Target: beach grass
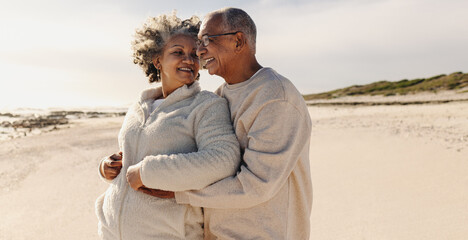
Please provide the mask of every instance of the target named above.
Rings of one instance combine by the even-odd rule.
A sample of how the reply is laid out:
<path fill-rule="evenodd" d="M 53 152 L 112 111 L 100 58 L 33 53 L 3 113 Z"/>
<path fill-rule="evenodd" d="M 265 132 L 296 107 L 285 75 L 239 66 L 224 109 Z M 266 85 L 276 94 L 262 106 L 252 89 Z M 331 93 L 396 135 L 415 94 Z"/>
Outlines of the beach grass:
<path fill-rule="evenodd" d="M 451 90 L 463 92 L 467 92 L 468 82 L 468 73 L 456 72 L 448 75 L 443 74 L 427 78 L 421 78 L 409 80 L 405 79 L 393 82 L 389 81 L 380 81 L 364 85 L 356 85 L 323 93 L 303 95 L 305 100 L 330 99 L 338 98 L 348 96 L 363 96 L 367 95 L 372 96 L 378 95 L 387 96 L 414 94 L 425 92 L 436 92 L 448 90 Z"/>

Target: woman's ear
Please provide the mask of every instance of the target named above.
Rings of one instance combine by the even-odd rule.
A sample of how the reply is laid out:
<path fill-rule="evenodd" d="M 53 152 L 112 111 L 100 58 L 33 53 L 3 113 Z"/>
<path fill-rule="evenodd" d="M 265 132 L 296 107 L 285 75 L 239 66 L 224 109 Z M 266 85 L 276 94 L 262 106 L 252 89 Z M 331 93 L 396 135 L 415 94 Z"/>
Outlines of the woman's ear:
<path fill-rule="evenodd" d="M 239 52 L 243 50 L 246 46 L 246 38 L 244 33 L 243 32 L 239 32 L 234 35 L 235 37 L 236 48 L 236 52 Z"/>
<path fill-rule="evenodd" d="M 160 70 L 160 58 L 159 56 L 155 57 L 157 56 L 153 57 L 152 62 L 155 68 Z"/>

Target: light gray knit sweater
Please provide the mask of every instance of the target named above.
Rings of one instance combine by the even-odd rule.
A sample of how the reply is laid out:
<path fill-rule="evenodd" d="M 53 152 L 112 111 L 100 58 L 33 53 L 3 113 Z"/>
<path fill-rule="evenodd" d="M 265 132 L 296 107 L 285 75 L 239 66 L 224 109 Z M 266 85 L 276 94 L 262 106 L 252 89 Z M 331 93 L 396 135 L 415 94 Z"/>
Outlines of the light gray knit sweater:
<path fill-rule="evenodd" d="M 205 239 L 275 239 L 308 240 L 310 232 L 310 219 L 312 200 L 312 188 L 309 163 L 309 150 L 311 131 L 311 120 L 305 103 L 301 95 L 290 81 L 279 74 L 271 68 L 262 68 L 247 81 L 232 85 L 224 84 L 218 89 L 217 93 L 227 99 L 230 107 L 231 115 L 237 137 L 240 143 L 243 158 L 240 169 L 236 175 L 224 179 L 199 191 L 177 192 L 176 197 L 178 203 L 186 203 L 196 206 L 205 207 Z"/>
<path fill-rule="evenodd" d="M 143 183 L 146 187 L 177 191 L 199 189 L 228 176 L 235 174 L 239 164 L 239 144 L 233 132 L 226 100 L 206 91 L 201 91 L 197 81 L 189 87 L 183 86 L 172 93 L 150 114 L 149 105 L 162 94 L 161 89 L 151 89 L 142 93 L 141 101 L 129 108 L 119 135 L 120 149 L 123 153 L 123 167 L 120 174 L 110 184 L 108 190 L 96 200 L 96 211 L 99 222 L 99 233 L 102 239 L 140 239 L 203 239 L 203 216 L 201 208 L 176 203 L 175 199 L 160 199 L 134 190 L 128 185 L 125 174 L 129 166 L 139 164 Z M 162 172 L 157 170 L 160 168 L 169 170 Z"/>

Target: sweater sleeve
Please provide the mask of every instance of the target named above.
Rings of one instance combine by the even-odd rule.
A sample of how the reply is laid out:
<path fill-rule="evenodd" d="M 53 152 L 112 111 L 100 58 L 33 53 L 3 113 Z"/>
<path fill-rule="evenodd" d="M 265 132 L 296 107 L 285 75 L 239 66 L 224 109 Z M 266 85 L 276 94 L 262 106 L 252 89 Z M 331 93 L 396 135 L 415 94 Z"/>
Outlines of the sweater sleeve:
<path fill-rule="evenodd" d="M 222 98 L 212 98 L 207 105 L 197 111 L 194 126 L 194 134 L 198 149 L 197 152 L 166 155 L 147 156 L 138 164 L 141 164 L 140 171 L 143 184 L 150 188 L 174 191 L 182 191 L 196 189 L 201 189 L 221 179 L 235 174 L 238 168 L 240 161 L 240 148 L 230 120 L 230 115 L 226 100 Z"/>
<path fill-rule="evenodd" d="M 289 103 L 283 100 L 269 103 L 260 110 L 247 134 L 248 142 L 240 169 L 236 176 L 232 176 L 224 179 L 201 190 L 195 191 L 176 192 L 177 203 L 210 208 L 249 208 L 271 199 L 287 181 L 297 162 L 302 151 L 307 145 L 311 132 L 311 125 L 309 115 L 302 112 Z"/>

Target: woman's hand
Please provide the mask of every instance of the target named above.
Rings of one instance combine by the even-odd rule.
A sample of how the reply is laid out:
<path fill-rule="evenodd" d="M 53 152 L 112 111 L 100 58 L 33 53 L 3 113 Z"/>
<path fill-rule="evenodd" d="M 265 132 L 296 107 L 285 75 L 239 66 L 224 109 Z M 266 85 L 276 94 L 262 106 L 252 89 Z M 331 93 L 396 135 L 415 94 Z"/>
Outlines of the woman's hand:
<path fill-rule="evenodd" d="M 151 189 L 144 186 L 141 179 L 140 170 L 140 166 L 138 165 L 133 165 L 128 168 L 127 173 L 127 180 L 129 184 L 134 190 L 143 192 L 144 193 L 155 197 L 162 198 L 174 198 L 174 192 L 166 191 L 155 189 Z"/>
<path fill-rule="evenodd" d="M 117 153 L 119 154 L 114 154 L 102 161 L 100 168 L 101 173 L 104 178 L 108 180 L 112 180 L 117 177 L 121 170 L 122 166 L 122 152 Z"/>
<path fill-rule="evenodd" d="M 144 187 L 144 186 L 141 179 L 140 170 L 140 165 L 134 165 L 129 167 L 126 174 L 127 180 L 127 181 L 132 188 L 137 191 L 138 191 L 140 187 Z"/>

